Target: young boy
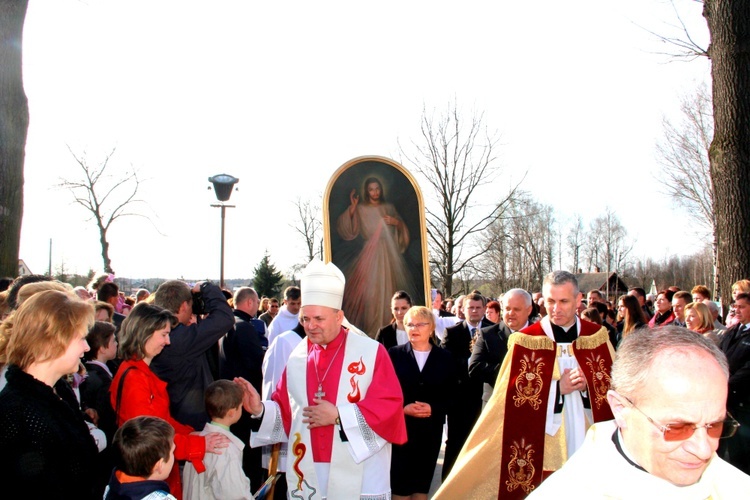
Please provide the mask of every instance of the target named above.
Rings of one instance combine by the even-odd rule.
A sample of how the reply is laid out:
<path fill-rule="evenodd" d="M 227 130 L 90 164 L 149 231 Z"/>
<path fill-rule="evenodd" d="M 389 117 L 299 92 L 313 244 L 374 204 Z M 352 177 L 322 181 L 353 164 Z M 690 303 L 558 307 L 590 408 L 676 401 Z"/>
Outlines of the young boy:
<path fill-rule="evenodd" d="M 115 335 L 115 327 L 112 323 L 97 321 L 89 331 L 86 337 L 90 350 L 84 353 L 85 366 L 88 373 L 87 377 L 80 385 L 81 402 L 83 406 L 96 410 L 98 417 L 96 424 L 107 436 L 108 443 L 112 442 L 117 427 L 115 413 L 110 401 L 110 386 L 114 376 L 107 363 L 116 357 L 118 344 Z"/>
<path fill-rule="evenodd" d="M 165 480 L 169 475 L 174 465 L 174 430 L 170 424 L 161 418 L 149 416 L 142 416 L 127 420 L 115 433 L 113 445 L 114 449 L 116 466 L 104 494 L 104 500 L 177 500 L 170 493 L 169 487 Z"/>
<path fill-rule="evenodd" d="M 112 443 L 117 429 L 115 412 L 111 405 L 109 391 L 113 376 L 108 363 L 115 358 L 118 344 L 115 338 L 115 327 L 112 323 L 97 321 L 90 329 L 86 337 L 90 350 L 84 353 L 85 368 L 87 373 L 86 377 L 80 384 L 79 388 L 81 405 L 97 427 L 107 438 L 100 441 L 106 444 L 106 448 L 102 449 L 96 466 L 97 492 L 103 494 L 114 466 Z M 94 419 L 92 413 L 96 415 Z"/>
<path fill-rule="evenodd" d="M 204 460 L 206 471 L 199 475 L 189 461 L 185 464 L 183 472 L 183 500 L 194 500 L 252 499 L 251 484 L 242 467 L 244 443 L 229 431 L 229 427 L 241 418 L 243 391 L 240 386 L 229 380 L 216 380 L 207 387 L 205 394 L 205 406 L 211 422 L 206 424 L 200 435 L 217 432 L 227 435 L 231 444 L 220 454 L 206 454 Z"/>

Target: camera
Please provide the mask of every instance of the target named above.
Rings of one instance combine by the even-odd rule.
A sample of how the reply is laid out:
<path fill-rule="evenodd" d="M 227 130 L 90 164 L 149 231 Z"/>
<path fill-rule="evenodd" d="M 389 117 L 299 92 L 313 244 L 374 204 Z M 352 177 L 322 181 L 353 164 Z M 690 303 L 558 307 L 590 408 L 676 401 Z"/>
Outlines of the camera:
<path fill-rule="evenodd" d="M 207 312 L 205 308 L 205 303 L 201 292 L 192 292 L 192 313 L 199 316 L 206 314 Z"/>

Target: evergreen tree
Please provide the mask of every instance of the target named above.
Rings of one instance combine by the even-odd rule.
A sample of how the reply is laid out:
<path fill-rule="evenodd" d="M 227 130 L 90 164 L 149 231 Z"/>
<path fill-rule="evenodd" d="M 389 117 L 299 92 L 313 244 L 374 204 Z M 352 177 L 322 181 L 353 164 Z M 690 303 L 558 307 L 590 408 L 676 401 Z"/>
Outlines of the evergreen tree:
<path fill-rule="evenodd" d="M 260 263 L 254 270 L 254 278 L 253 280 L 254 288 L 260 297 L 272 297 L 276 296 L 280 293 L 283 280 L 283 274 L 277 271 L 274 265 L 270 263 L 267 251 Z"/>

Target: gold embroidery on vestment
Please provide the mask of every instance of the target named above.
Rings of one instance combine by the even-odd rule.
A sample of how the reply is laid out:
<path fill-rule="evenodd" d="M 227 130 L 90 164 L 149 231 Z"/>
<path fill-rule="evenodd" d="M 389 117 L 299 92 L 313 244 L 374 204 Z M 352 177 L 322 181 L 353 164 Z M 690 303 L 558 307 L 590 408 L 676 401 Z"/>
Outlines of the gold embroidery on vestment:
<path fill-rule="evenodd" d="M 600 356 L 592 353 L 586 360 L 586 364 L 589 368 L 589 372 L 591 373 L 591 379 L 593 382 L 593 388 L 589 388 L 594 395 L 594 399 L 597 409 L 600 409 L 603 403 L 607 401 L 606 395 L 609 387 L 611 386 L 610 377 L 605 366 L 605 360 Z"/>
<path fill-rule="evenodd" d="M 528 402 L 534 410 L 538 410 L 542 402 L 540 396 L 544 384 L 542 380 L 541 373 L 542 369 L 545 364 L 541 359 L 537 359 L 534 352 L 530 357 L 526 353 L 520 361 L 521 366 L 519 374 L 515 381 L 516 395 L 513 396 L 514 406 L 519 407 Z"/>
<path fill-rule="evenodd" d="M 535 472 L 534 461 L 531 457 L 535 451 L 530 444 L 525 446 L 525 441 L 522 439 L 520 444 L 516 441 L 510 446 L 511 454 L 511 458 L 508 464 L 508 471 L 510 479 L 505 482 L 507 491 L 511 492 L 520 487 L 527 494 L 531 492 L 535 487 L 532 483 Z"/>

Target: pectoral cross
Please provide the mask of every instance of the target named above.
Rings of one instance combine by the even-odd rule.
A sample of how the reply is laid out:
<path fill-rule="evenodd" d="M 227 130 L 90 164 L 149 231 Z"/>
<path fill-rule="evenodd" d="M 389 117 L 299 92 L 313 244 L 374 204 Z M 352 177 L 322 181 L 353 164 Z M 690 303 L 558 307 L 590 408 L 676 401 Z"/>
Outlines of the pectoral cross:
<path fill-rule="evenodd" d="M 323 391 L 322 384 L 319 384 L 318 387 L 317 391 L 314 394 L 315 398 L 320 399 L 321 399 L 325 396 L 325 392 Z"/>

